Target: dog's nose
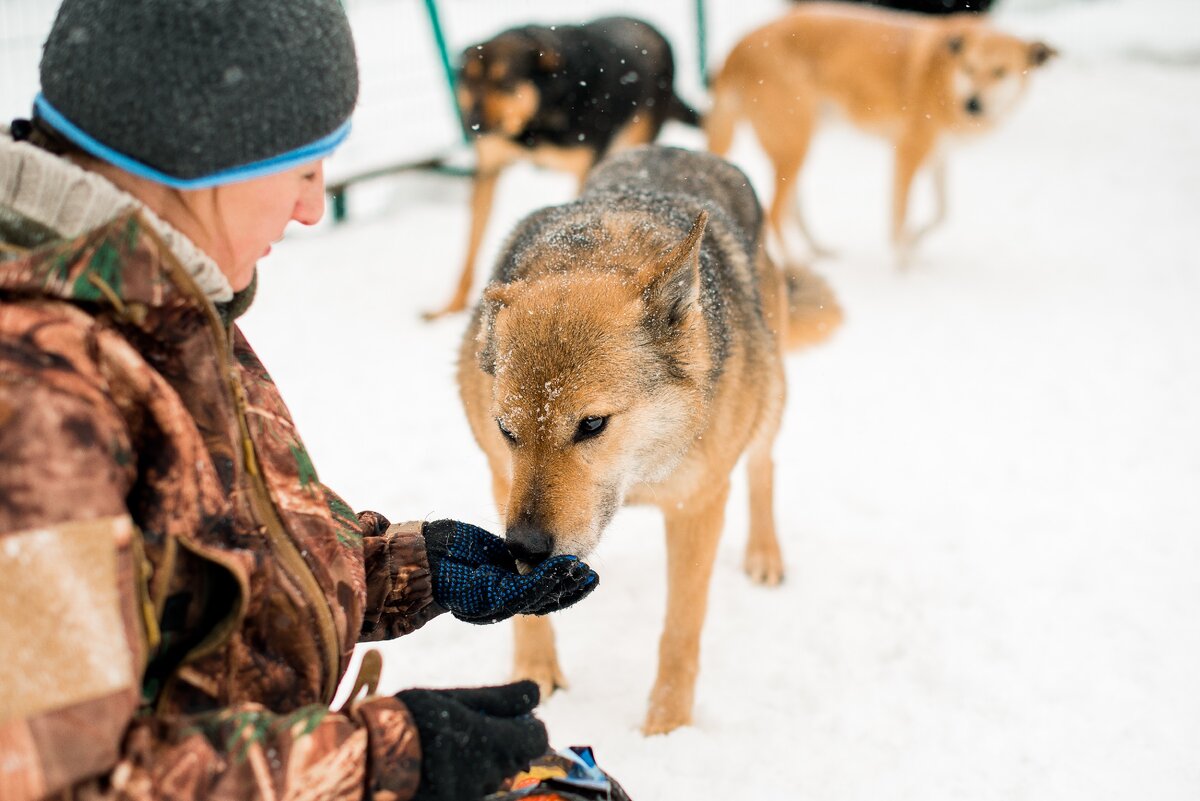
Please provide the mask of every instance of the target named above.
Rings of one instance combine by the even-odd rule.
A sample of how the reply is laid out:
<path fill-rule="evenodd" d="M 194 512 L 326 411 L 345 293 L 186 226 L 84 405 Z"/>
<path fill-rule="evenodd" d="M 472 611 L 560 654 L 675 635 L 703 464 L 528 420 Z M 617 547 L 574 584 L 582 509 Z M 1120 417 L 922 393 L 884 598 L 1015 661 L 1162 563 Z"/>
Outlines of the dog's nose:
<path fill-rule="evenodd" d="M 462 115 L 462 122 L 465 130 L 470 134 L 482 132 L 482 115 L 479 111 L 472 109 Z"/>
<path fill-rule="evenodd" d="M 506 528 L 505 539 L 509 550 L 516 559 L 532 566 L 539 564 L 550 556 L 554 545 L 553 537 L 541 527 L 527 521 L 521 520 Z"/>
<path fill-rule="evenodd" d="M 983 105 L 978 96 L 973 94 L 965 103 L 965 108 L 968 113 L 972 115 L 980 115 L 983 111 Z"/>

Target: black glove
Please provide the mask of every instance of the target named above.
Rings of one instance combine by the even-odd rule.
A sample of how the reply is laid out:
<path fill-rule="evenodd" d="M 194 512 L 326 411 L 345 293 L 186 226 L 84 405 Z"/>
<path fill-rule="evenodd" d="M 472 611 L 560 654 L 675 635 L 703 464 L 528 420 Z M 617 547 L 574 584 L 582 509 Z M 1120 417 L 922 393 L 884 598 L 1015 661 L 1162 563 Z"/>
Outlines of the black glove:
<path fill-rule="evenodd" d="M 529 767 L 530 761 L 548 752 L 548 742 L 545 726 L 531 714 L 539 699 L 538 686 L 530 680 L 501 686 L 466 689 L 413 689 L 400 692 L 396 696 L 409 710 L 417 727 L 422 755 L 420 784 L 412 801 L 476 801 L 499 787 L 503 780 Z"/>
<path fill-rule="evenodd" d="M 503 540 L 478 527 L 452 520 L 440 520 L 424 524 L 423 531 L 431 574 L 433 599 L 461 620 L 479 624 L 497 622 L 516 614 L 543 615 L 569 606 L 586 596 L 598 585 L 598 575 L 575 556 L 561 555 L 548 558 L 523 576 L 519 573 L 516 561 Z"/>

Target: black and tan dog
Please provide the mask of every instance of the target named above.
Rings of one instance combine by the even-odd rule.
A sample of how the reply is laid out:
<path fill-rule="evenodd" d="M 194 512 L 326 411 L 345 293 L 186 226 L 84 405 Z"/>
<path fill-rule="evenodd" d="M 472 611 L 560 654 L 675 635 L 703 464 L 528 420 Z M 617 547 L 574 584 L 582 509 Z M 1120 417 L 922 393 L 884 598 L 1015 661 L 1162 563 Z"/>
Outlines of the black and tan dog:
<path fill-rule="evenodd" d="M 994 0 L 837 0 L 841 2 L 852 2 L 886 8 L 899 11 L 907 11 L 939 16 L 962 13 L 972 14 L 982 14 L 987 13 L 994 3 Z M 795 2 L 809 2 L 809 0 L 795 0 Z"/>
<path fill-rule="evenodd" d="M 674 93 L 674 60 L 668 41 L 645 21 L 615 16 L 582 25 L 526 26 L 510 29 L 485 42 L 469 47 L 461 55 L 456 90 L 463 123 L 476 151 L 476 172 L 472 189 L 470 229 L 466 256 L 454 294 L 442 309 L 425 315 L 429 319 L 466 308 L 478 251 L 490 213 L 499 173 L 508 165 L 523 160 L 576 174 L 581 185 L 590 167 L 609 151 L 652 142 L 668 119 L 698 126 L 699 115 Z"/>
<path fill-rule="evenodd" d="M 785 398 L 782 355 L 787 348 L 823 339 L 842 319 L 826 283 L 805 270 L 779 270 L 759 245 L 762 212 L 744 173 L 712 154 L 649 145 L 611 156 L 593 170 L 578 201 L 537 211 L 522 221 L 509 238 L 462 344 L 458 378 L 468 420 L 492 470 L 494 495 L 511 549 L 529 564 L 563 552 L 584 556 L 594 548 L 617 509 L 624 503 L 653 504 L 665 514 L 668 555 L 668 601 L 658 671 L 643 731 L 660 734 L 690 722 L 709 582 L 733 467 L 746 453 L 750 493 L 750 527 L 744 567 L 753 580 L 773 585 L 782 579 L 783 567 L 773 519 L 773 447 Z M 564 684 L 547 618 L 521 618 L 516 627 L 515 674 L 535 679 L 546 693 Z"/>

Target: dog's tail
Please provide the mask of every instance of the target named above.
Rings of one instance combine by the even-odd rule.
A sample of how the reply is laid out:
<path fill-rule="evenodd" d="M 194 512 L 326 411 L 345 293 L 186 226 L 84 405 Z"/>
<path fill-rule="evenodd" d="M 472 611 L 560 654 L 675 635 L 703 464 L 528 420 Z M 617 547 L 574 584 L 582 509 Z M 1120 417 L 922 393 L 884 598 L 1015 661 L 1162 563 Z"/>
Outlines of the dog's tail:
<path fill-rule="evenodd" d="M 668 104 L 666 114 L 666 119 L 674 120 L 700 129 L 703 123 L 702 115 L 672 91 Z"/>
<path fill-rule="evenodd" d="M 711 83 L 712 105 L 704 120 L 704 128 L 707 138 L 708 149 L 715 154 L 723 156 L 727 153 L 731 145 L 739 112 L 739 101 L 736 93 L 728 86 L 723 86 L 720 74 Z"/>
<path fill-rule="evenodd" d="M 807 268 L 799 265 L 787 265 L 782 270 L 786 288 L 788 323 L 784 344 L 785 350 L 794 350 L 821 342 L 829 337 L 843 321 L 843 312 L 826 280 Z"/>

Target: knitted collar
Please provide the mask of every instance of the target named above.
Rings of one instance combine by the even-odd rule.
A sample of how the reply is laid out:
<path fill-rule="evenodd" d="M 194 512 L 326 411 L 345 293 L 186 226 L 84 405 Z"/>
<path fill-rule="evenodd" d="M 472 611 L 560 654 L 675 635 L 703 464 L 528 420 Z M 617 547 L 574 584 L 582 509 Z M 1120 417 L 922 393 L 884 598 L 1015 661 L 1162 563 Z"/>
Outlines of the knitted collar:
<path fill-rule="evenodd" d="M 0 126 L 0 204 L 66 238 L 74 238 L 101 226 L 124 214 L 135 211 L 153 228 L 209 299 L 215 303 L 227 303 L 233 299 L 234 293 L 227 279 L 214 261 L 188 238 L 155 214 L 141 202 L 98 174 L 87 171 L 66 160 L 26 143 L 13 141 L 6 127 Z"/>

